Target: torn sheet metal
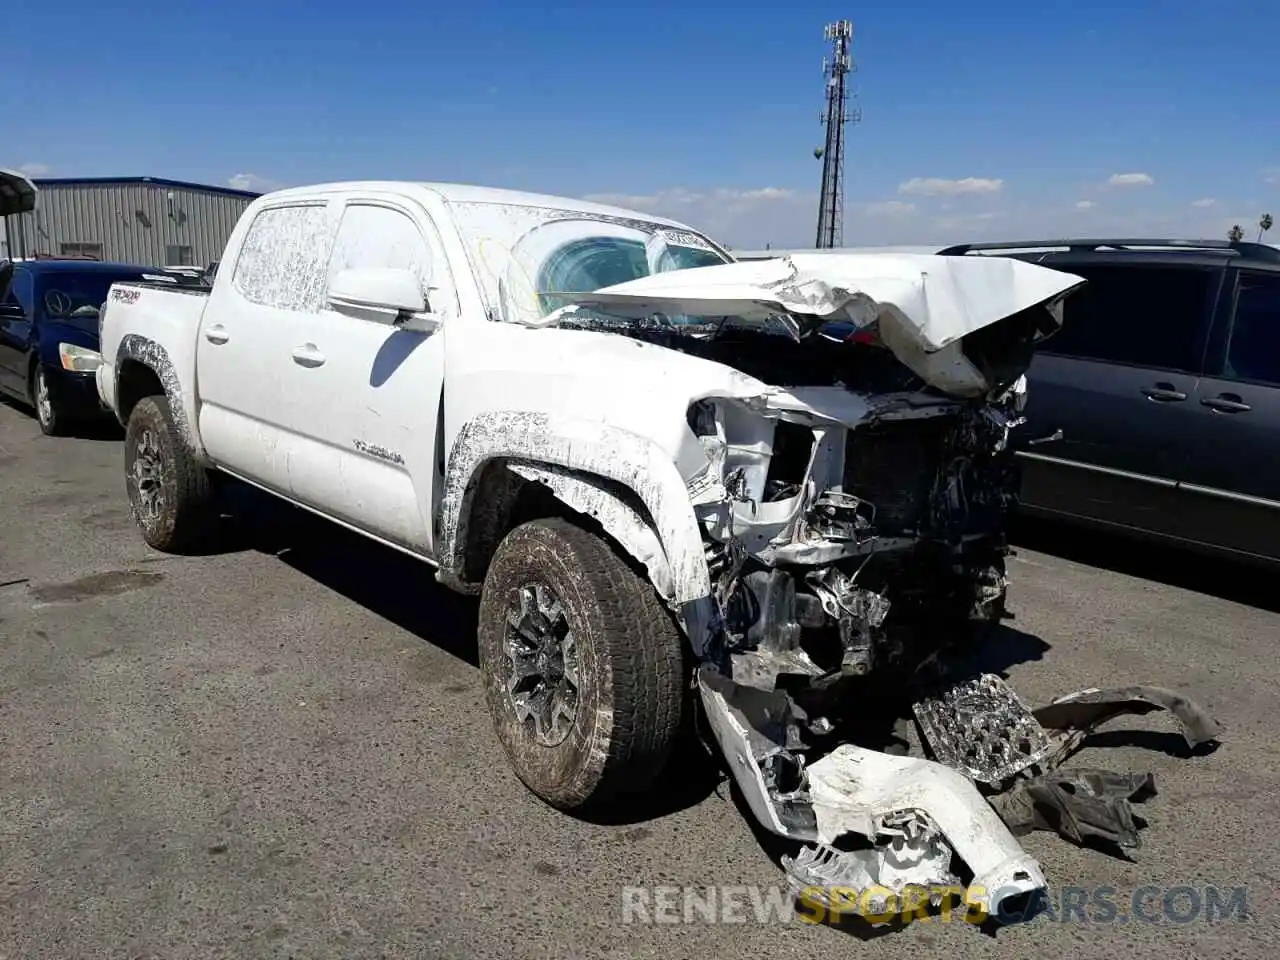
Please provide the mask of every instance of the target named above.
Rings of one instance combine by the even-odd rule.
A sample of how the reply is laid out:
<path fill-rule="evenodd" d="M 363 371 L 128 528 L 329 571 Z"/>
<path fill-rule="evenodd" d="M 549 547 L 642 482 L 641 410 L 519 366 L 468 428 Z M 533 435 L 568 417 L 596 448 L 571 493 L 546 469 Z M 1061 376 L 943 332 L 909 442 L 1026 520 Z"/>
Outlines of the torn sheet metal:
<path fill-rule="evenodd" d="M 1066 752 L 1072 752 L 1084 737 L 1106 721 L 1125 714 L 1142 715 L 1162 709 L 1172 713 L 1179 723 L 1188 746 L 1194 748 L 1219 738 L 1224 728 L 1200 706 L 1177 692 L 1156 686 L 1132 685 L 1104 690 L 1092 688 L 1065 695 L 1034 711 L 1035 719 L 1046 728 L 1070 732 Z"/>
<path fill-rule="evenodd" d="M 848 832 L 872 839 L 902 828 L 905 814 L 924 828 L 937 831 L 974 874 L 972 883 L 986 891 L 991 899 L 988 906 L 992 914 L 1003 915 L 1002 902 L 1019 900 L 1044 889 L 1046 882 L 1039 863 L 1028 855 L 972 782 L 959 772 L 929 760 L 886 754 L 845 743 L 808 767 L 808 781 L 819 841 L 829 845 Z"/>
<path fill-rule="evenodd" d="M 1125 849 L 1138 849 L 1142 844 L 1131 803 L 1141 803 L 1156 794 L 1154 777 L 1151 773 L 1123 774 L 1097 769 L 1080 769 L 1055 772 L 1017 783 L 1006 793 L 992 799 L 993 806 L 1015 835 L 1023 835 L 1036 830 L 1055 832 L 1080 845 L 1091 839 L 1102 839 Z"/>

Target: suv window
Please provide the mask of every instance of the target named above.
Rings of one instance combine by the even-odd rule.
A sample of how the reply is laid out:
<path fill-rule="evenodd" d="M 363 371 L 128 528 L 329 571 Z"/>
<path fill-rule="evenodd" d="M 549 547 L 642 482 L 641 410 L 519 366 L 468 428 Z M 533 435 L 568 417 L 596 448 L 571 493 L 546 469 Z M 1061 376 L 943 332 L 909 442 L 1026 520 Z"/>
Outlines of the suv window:
<path fill-rule="evenodd" d="M 313 312 L 322 309 L 325 292 L 325 271 L 332 242 L 332 229 L 327 207 L 324 203 L 273 207 L 260 211 L 251 223 L 237 257 L 232 280 L 236 289 L 251 303 L 290 311 Z"/>
<path fill-rule="evenodd" d="M 1254 274 L 1241 272 L 1237 293 L 1234 318 L 1231 331 L 1226 362 L 1222 375 L 1226 378 L 1280 385 L 1280 274 Z"/>
<path fill-rule="evenodd" d="M 1064 300 L 1063 328 L 1043 342 L 1042 352 L 1147 367 L 1196 372 L 1199 366 L 1198 349 L 1217 271 L 1200 267 L 1125 265 L 1054 265 L 1088 280 L 1087 285 Z"/>

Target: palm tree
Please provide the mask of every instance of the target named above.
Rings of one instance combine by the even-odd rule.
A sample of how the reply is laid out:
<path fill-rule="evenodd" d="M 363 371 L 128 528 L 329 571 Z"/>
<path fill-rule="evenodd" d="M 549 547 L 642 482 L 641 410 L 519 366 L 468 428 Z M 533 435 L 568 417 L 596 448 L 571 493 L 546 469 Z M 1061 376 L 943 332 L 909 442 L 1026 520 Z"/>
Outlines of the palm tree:
<path fill-rule="evenodd" d="M 1228 233 L 1228 240 L 1233 243 L 1240 242 L 1243 238 L 1244 234 L 1241 226 L 1237 224 L 1231 227 Z"/>
<path fill-rule="evenodd" d="M 1271 213 L 1265 213 L 1260 217 L 1259 225 L 1258 242 L 1261 242 L 1263 235 L 1273 227 L 1273 219 Z"/>

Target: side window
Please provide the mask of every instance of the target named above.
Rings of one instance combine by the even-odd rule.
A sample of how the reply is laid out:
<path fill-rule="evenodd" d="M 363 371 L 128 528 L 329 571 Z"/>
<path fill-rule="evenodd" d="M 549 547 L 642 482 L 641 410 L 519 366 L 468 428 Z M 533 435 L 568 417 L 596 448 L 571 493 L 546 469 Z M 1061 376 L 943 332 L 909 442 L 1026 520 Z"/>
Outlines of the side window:
<path fill-rule="evenodd" d="M 1063 327 L 1040 346 L 1042 352 L 1139 366 L 1196 372 L 1199 366 L 1198 351 L 1217 273 L 1210 269 L 1170 266 L 1062 266 L 1064 270 L 1082 277 L 1089 282 L 1064 300 Z"/>
<path fill-rule="evenodd" d="M 308 204 L 267 208 L 259 212 L 250 226 L 237 257 L 232 278 L 234 287 L 249 301 L 258 305 L 299 312 L 316 312 L 323 308 L 325 288 L 325 269 L 330 254 L 332 234 L 326 204 Z"/>
<path fill-rule="evenodd" d="M 343 213 L 328 270 L 330 282 L 342 270 L 369 268 L 392 268 L 409 270 L 417 276 L 421 288 L 431 301 L 433 289 L 439 286 L 441 271 L 419 227 L 410 216 L 392 208 L 370 204 L 355 203 L 347 206 Z M 445 304 L 429 303 L 429 307 L 434 310 Z"/>
<path fill-rule="evenodd" d="M 13 273 L 11 284 L 5 298 L 5 302 L 16 303 L 20 304 L 28 317 L 32 317 L 34 304 L 34 277 L 29 271 L 21 268 L 16 268 Z"/>
<path fill-rule="evenodd" d="M 1280 385 L 1280 275 L 1242 273 L 1237 291 L 1233 324 L 1231 330 L 1225 366 L 1222 374 L 1224 378 Z"/>

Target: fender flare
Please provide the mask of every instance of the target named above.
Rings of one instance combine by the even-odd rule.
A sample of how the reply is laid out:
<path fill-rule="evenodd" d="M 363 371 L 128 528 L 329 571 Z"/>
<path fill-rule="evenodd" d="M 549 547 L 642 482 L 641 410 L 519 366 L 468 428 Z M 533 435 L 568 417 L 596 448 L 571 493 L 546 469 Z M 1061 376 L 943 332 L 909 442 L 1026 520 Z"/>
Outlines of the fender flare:
<path fill-rule="evenodd" d="M 156 374 L 162 386 L 178 431 L 184 442 L 200 459 L 204 458 L 203 448 L 196 437 L 185 407 L 182 388 L 176 369 L 164 347 L 155 341 L 137 334 L 126 334 L 121 340 L 117 348 L 113 374 L 115 378 L 115 401 L 119 420 L 120 392 L 120 376 L 123 362 L 127 360 L 138 362 Z"/>
<path fill-rule="evenodd" d="M 461 586 L 468 521 L 482 468 L 494 460 L 511 460 L 516 474 L 545 483 L 558 498 L 578 510 L 595 516 L 609 532 L 668 585 L 666 590 L 655 580 L 655 585 L 671 605 L 683 605 L 705 598 L 712 590 L 700 531 L 685 483 L 668 454 L 647 438 L 597 421 L 516 411 L 489 411 L 464 424 L 450 450 L 437 522 L 439 579 L 450 586 Z M 597 481 L 610 481 L 633 493 L 648 514 L 647 519 Z M 656 556 L 652 546 L 661 546 L 661 556 Z"/>

